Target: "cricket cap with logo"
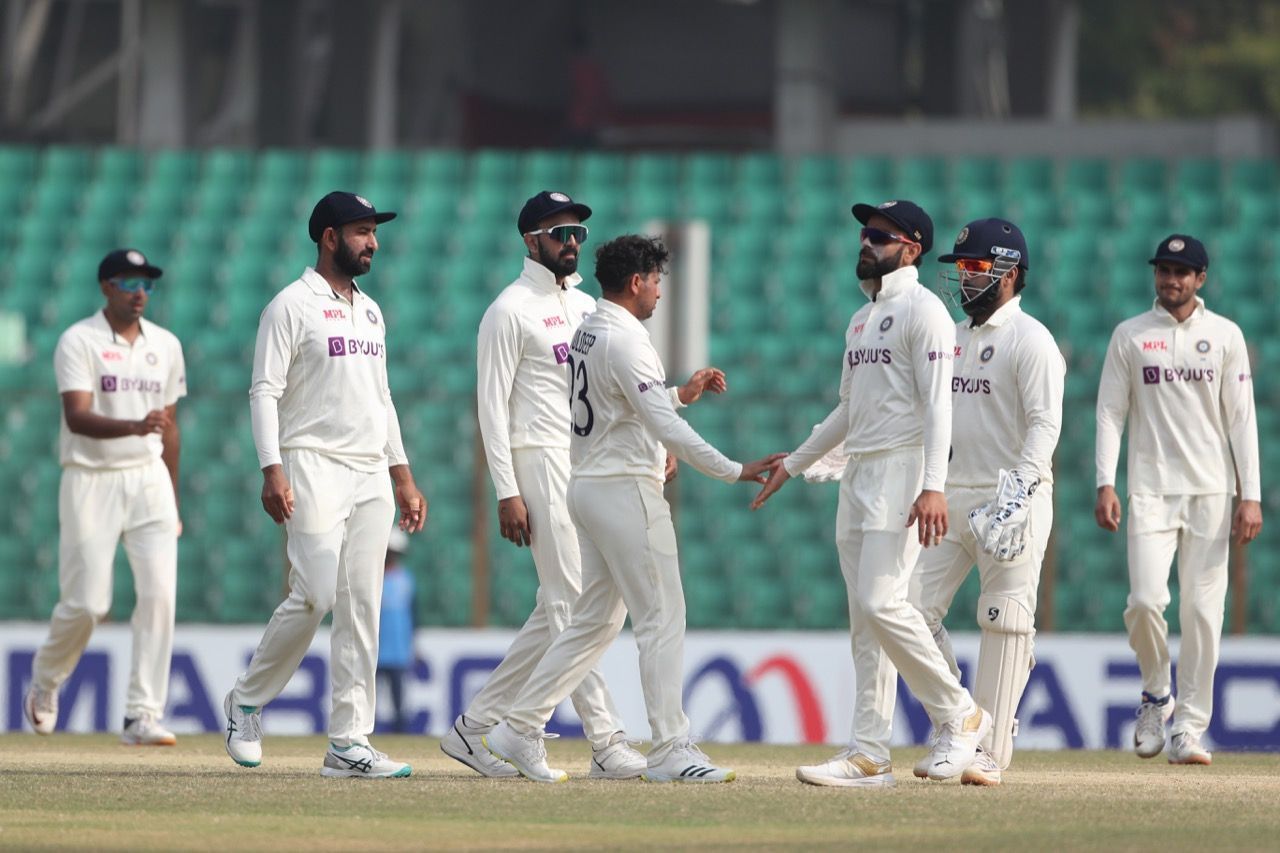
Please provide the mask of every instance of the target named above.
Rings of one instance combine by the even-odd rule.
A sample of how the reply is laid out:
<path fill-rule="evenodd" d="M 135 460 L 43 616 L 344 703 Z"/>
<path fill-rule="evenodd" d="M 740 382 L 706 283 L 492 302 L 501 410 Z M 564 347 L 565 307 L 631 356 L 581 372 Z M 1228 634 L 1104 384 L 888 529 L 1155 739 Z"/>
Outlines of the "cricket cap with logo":
<path fill-rule="evenodd" d="M 899 199 L 886 201 L 876 205 L 861 203 L 852 206 L 852 214 L 861 224 L 866 225 L 872 216 L 879 215 L 888 219 L 904 231 L 906 235 L 921 245 L 921 253 L 926 254 L 932 249 L 934 227 L 931 218 L 921 207 L 909 200 Z"/>
<path fill-rule="evenodd" d="M 151 265 L 145 255 L 140 251 L 135 249 L 121 248 L 109 252 L 100 263 L 98 270 L 98 281 L 106 281 L 123 276 L 138 276 L 155 279 L 163 275 L 161 268 Z"/>
<path fill-rule="evenodd" d="M 1024 235 L 1014 223 L 998 218 L 987 218 L 970 222 L 957 235 L 952 252 L 939 256 L 938 260 L 944 264 L 963 259 L 974 259 L 1015 261 L 1015 265 L 1025 270 L 1029 269 L 1028 249 Z"/>
<path fill-rule="evenodd" d="M 570 211 L 577 215 L 580 222 L 585 222 L 592 214 L 591 208 L 583 204 L 575 202 L 568 194 L 557 191 L 544 190 L 526 201 L 519 215 L 517 224 L 521 236 L 537 229 L 538 223 L 551 216 L 564 211 Z"/>
<path fill-rule="evenodd" d="M 333 191 L 324 196 L 314 207 L 308 223 L 308 233 L 313 242 L 319 243 L 325 230 L 330 227 L 337 228 L 351 222 L 367 219 L 373 219 L 375 223 L 381 224 L 396 218 L 397 214 L 393 212 L 378 212 L 368 200 L 353 193 L 342 191 Z"/>
<path fill-rule="evenodd" d="M 1154 255 L 1149 261 L 1153 266 L 1163 261 L 1182 265 L 1200 272 L 1206 271 L 1209 264 L 1209 258 L 1203 243 L 1192 236 L 1181 234 L 1172 234 L 1159 244 Z"/>

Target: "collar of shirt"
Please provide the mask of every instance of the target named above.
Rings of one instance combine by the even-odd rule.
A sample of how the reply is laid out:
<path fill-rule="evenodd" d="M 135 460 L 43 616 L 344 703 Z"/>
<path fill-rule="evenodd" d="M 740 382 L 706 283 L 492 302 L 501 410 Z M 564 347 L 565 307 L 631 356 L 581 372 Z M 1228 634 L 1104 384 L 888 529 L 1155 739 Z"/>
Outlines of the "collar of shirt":
<path fill-rule="evenodd" d="M 874 301 L 893 298 L 905 292 L 910 288 L 919 284 L 918 268 L 913 265 L 908 265 L 885 275 L 881 279 L 881 287 L 878 294 L 873 295 L 869 283 L 864 281 L 858 284 L 868 298 Z"/>
<path fill-rule="evenodd" d="M 1162 319 L 1173 325 L 1180 325 L 1178 321 L 1162 306 L 1158 298 L 1153 301 L 1153 312 Z M 1187 319 L 1189 321 L 1197 321 L 1203 318 L 1206 310 L 1204 301 L 1200 296 L 1195 296 L 1196 306 L 1192 313 Z"/>
<path fill-rule="evenodd" d="M 105 310 L 98 310 L 93 316 L 93 324 L 97 330 L 110 339 L 114 343 L 126 346 L 132 346 L 129 342 L 118 335 L 106 319 Z M 146 343 L 148 338 L 147 331 L 148 321 L 140 317 L 139 322 L 140 333 L 139 338 Z"/>
<path fill-rule="evenodd" d="M 326 296 L 338 299 L 342 299 L 328 281 L 311 267 L 307 266 L 300 278 L 312 292 L 319 296 Z M 353 279 L 352 284 L 353 292 L 352 305 L 358 296 L 364 295 Z"/>
<path fill-rule="evenodd" d="M 604 316 L 612 318 L 626 328 L 643 333 L 646 337 L 650 336 L 648 330 L 630 311 L 607 298 L 602 298 L 597 303 L 596 310 L 604 312 Z"/>
<path fill-rule="evenodd" d="M 1020 310 L 1020 295 L 1015 295 L 1007 302 L 998 308 L 986 321 L 983 326 L 994 328 L 998 328 L 1010 320 L 1016 312 Z"/>
<path fill-rule="evenodd" d="M 522 277 L 528 279 L 537 289 L 547 292 L 553 292 L 560 289 L 553 272 L 535 260 L 526 256 L 523 261 Z M 575 287 L 582 281 L 582 277 L 576 272 L 564 278 L 565 289 Z"/>

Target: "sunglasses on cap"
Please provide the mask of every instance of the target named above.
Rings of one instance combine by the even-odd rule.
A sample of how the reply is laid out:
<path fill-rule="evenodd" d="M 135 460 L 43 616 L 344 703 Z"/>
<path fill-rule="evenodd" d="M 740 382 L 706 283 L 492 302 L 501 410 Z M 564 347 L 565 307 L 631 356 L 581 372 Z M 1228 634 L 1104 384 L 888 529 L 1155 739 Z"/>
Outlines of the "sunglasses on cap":
<path fill-rule="evenodd" d="M 860 239 L 876 246 L 883 246 L 895 242 L 910 244 L 915 244 L 918 242 L 904 236 L 873 227 L 866 226 L 862 228 L 860 232 Z"/>
<path fill-rule="evenodd" d="M 572 238 L 577 244 L 582 245 L 588 238 L 588 227 L 581 224 L 562 224 L 543 229 L 539 229 L 527 232 L 528 235 L 546 234 L 557 242 L 564 244 Z"/>
<path fill-rule="evenodd" d="M 149 294 L 153 289 L 155 285 L 155 280 L 148 278 L 135 278 L 133 279 L 110 279 L 109 282 L 120 291 L 132 293 L 141 290 Z"/>

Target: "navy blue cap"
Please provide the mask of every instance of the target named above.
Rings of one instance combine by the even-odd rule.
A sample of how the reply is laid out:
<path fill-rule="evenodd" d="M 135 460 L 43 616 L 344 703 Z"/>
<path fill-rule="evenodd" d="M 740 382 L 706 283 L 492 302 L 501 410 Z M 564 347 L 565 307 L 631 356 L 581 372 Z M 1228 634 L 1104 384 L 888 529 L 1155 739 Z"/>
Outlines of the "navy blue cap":
<path fill-rule="evenodd" d="M 162 270 L 158 267 L 151 265 L 143 253 L 135 249 L 127 249 L 123 248 L 114 250 L 106 255 L 100 263 L 98 270 L 98 281 L 106 281 L 124 275 L 140 276 L 154 279 L 162 276 Z"/>
<path fill-rule="evenodd" d="M 880 215 L 888 219 L 900 228 L 910 237 L 921 245 L 923 255 L 931 250 L 933 241 L 933 223 L 930 217 L 920 206 L 908 200 L 899 199 L 886 201 L 876 206 L 862 203 L 853 205 L 852 212 L 855 218 L 865 226 L 873 215 Z"/>
<path fill-rule="evenodd" d="M 1029 270 L 1029 254 L 1025 238 L 1018 226 L 1006 220 L 998 218 L 987 218 L 970 222 L 956 236 L 953 252 L 938 257 L 939 262 L 948 263 L 961 259 L 1002 259 L 1016 261 L 1016 265 L 1024 270 Z"/>
<path fill-rule="evenodd" d="M 326 195 L 315 205 L 308 224 L 308 233 L 313 242 L 319 243 L 325 230 L 330 227 L 337 228 L 348 223 L 365 219 L 372 219 L 379 224 L 394 219 L 397 214 L 393 212 L 378 212 L 371 203 L 362 197 L 353 193 L 341 191 L 333 191 Z"/>
<path fill-rule="evenodd" d="M 536 229 L 539 222 L 548 217 L 567 210 L 576 214 L 581 222 L 585 222 L 591 215 L 592 211 L 588 206 L 575 202 L 568 194 L 557 191 L 544 190 L 526 201 L 518 217 L 518 229 L 522 235 Z"/>
<path fill-rule="evenodd" d="M 1154 256 L 1148 262 L 1153 265 L 1163 261 L 1179 264 L 1202 272 L 1206 271 L 1209 264 L 1209 258 L 1206 250 L 1202 242 L 1192 236 L 1181 234 L 1172 234 L 1159 244 Z"/>

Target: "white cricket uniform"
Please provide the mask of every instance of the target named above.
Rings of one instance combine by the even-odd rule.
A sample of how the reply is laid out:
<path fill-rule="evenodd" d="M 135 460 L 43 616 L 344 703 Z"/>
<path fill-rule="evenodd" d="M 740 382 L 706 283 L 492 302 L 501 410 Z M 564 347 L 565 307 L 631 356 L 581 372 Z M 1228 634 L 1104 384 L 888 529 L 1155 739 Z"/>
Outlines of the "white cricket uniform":
<path fill-rule="evenodd" d="M 1191 317 L 1179 324 L 1157 301 L 1151 310 L 1119 324 L 1110 340 L 1097 398 L 1097 486 L 1113 485 L 1125 419 L 1131 420 L 1128 460 L 1128 557 L 1131 590 L 1124 618 L 1142 675 L 1144 691 L 1158 698 L 1171 693 L 1168 627 L 1162 613 L 1170 601 L 1168 578 L 1173 555 L 1178 554 L 1182 638 L 1173 733 L 1203 734 L 1211 719 L 1214 671 L 1217 664 L 1227 585 L 1232 501 L 1238 484 L 1241 499 L 1258 501 L 1261 497 L 1258 439 L 1249 360 L 1243 334 L 1235 323 L 1206 309 L 1200 298 Z"/>
<path fill-rule="evenodd" d="M 479 423 L 497 499 L 521 496 L 528 510 L 532 554 L 539 581 L 535 607 L 487 683 L 469 703 L 464 715 L 474 724 L 494 724 L 501 720 L 554 638 L 569 625 L 571 609 L 582 588 L 582 573 L 578 538 L 565 501 L 569 478 L 569 382 L 565 367 L 571 335 L 595 308 L 595 299 L 578 289 L 582 276 L 573 273 L 560 286 L 551 271 L 531 258 L 524 258 L 522 274 L 497 297 L 481 319 L 477 347 L 477 398 Z M 622 726 L 601 674 L 592 669 L 571 697 L 592 746 L 601 750 Z"/>
<path fill-rule="evenodd" d="M 660 360 L 643 325 L 628 310 L 603 299 L 573 336 L 567 364 L 571 377 L 571 477 L 568 489 L 568 509 L 579 531 L 583 587 L 568 627 L 555 639 L 518 696 L 506 718 L 516 730 L 528 734 L 542 729 L 557 705 L 581 682 L 618 634 L 629 610 L 639 652 L 641 682 L 652 732 L 650 767 L 660 762 L 675 744 L 689 736 L 689 722 L 683 711 L 682 695 L 685 607 L 671 513 L 662 491 L 666 449 L 709 476 L 728 482 L 737 482 L 743 468 L 706 443 L 675 411 Z"/>
<path fill-rule="evenodd" d="M 395 509 L 388 467 L 407 463 L 387 380 L 385 327 L 379 306 L 363 291 L 353 287 L 351 304 L 336 294 L 326 280 L 308 266 L 301 277 L 275 295 L 262 314 L 257 335 L 250 400 L 255 442 L 261 468 L 281 463 L 295 497 L 294 513 L 285 523 L 290 571 L 288 597 L 277 608 L 251 661 L 234 686 L 236 704 L 261 707 L 276 697 L 293 675 L 326 612 L 333 611 L 331 639 L 332 708 L 329 723 L 330 739 L 339 746 L 366 741 L 374 726 L 376 665 L 383 566 Z"/>
<path fill-rule="evenodd" d="M 159 434 L 101 439 L 71 433 L 63 416 L 60 429 L 60 459 L 63 470 L 59 492 L 59 600 L 52 615 L 49 637 L 34 657 L 33 680 L 39 689 L 54 690 L 69 676 L 82 655 L 96 623 L 109 612 L 112 594 L 112 572 L 117 545 L 123 539 L 135 580 L 136 602 L 132 617 L 133 655 L 124 716 L 162 718 L 167 697 L 175 614 L 178 513 L 173 481 L 162 459 L 163 441 Z M 118 420 L 141 420 L 151 411 L 172 406 L 186 393 L 184 360 L 180 343 L 172 333 L 142 318 L 141 333 L 132 344 L 115 334 L 101 311 L 71 326 L 60 338 L 54 356 L 58 393 L 77 391 L 92 393 L 91 413 Z"/>
<path fill-rule="evenodd" d="M 1050 331 L 1020 308 L 1020 296 L 1014 296 L 977 328 L 967 319 L 957 324 L 954 374 L 951 385 L 953 405 L 952 452 L 945 489 L 952 523 L 940 546 L 922 550 L 911 579 L 910 600 L 920 609 L 956 673 L 954 661 L 942 622 L 957 591 L 976 561 L 982 594 L 975 618 L 983 631 L 991 631 L 1002 607 L 1020 606 L 1027 635 L 1025 655 L 1029 666 L 1040 571 L 1052 525 L 1052 460 L 1061 429 L 1066 364 Z M 1027 548 L 1018 558 L 1002 562 L 987 554 L 976 541 L 967 521 L 969 512 L 995 498 L 1000 469 L 1017 470 L 1041 481 L 1030 504 Z M 1000 674 L 1018 679 L 1011 687 L 1014 697 L 1007 721 L 1003 719 L 992 696 L 982 695 L 989 686 L 975 678 L 974 697 L 1008 732 L 991 731 L 983 745 L 1004 768 L 1008 766 L 1004 737 L 1012 738 L 1013 715 L 1030 669 L 1019 667 L 1020 671 Z M 999 667 L 999 661 L 987 661 L 988 666 Z"/>
<path fill-rule="evenodd" d="M 917 530 L 905 526 L 912 505 L 922 489 L 944 490 L 951 429 L 951 389 L 955 325 L 938 296 L 919 284 L 917 267 L 908 266 L 883 277 L 881 290 L 874 298 L 865 282 L 861 287 L 871 300 L 854 314 L 848 328 L 839 404 L 784 464 L 790 475 L 799 474 L 842 441 L 850 459 L 841 481 L 835 538 L 848 591 L 856 690 L 852 740 L 857 749 L 875 760 L 888 760 L 897 669 L 936 723 L 942 724 L 971 711 L 973 701 L 950 670 L 918 610 L 908 602 L 908 580 L 920 549 Z"/>

